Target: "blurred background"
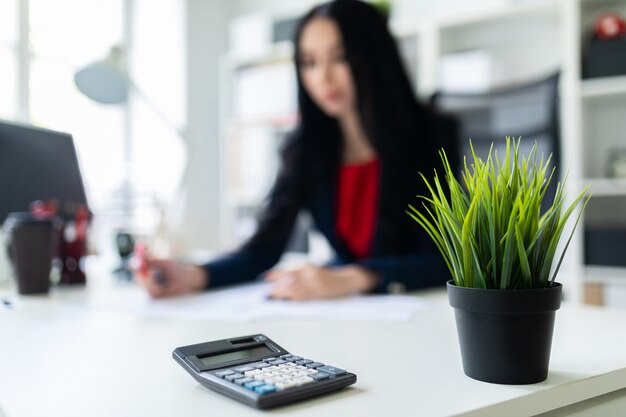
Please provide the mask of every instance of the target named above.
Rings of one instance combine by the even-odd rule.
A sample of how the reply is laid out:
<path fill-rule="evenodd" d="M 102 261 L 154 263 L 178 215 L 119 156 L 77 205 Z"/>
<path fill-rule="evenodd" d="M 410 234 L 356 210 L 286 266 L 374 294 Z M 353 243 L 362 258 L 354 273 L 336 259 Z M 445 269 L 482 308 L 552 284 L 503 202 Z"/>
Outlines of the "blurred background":
<path fill-rule="evenodd" d="M 278 146 L 297 120 L 295 80 L 293 72 L 291 39 L 297 18 L 318 2 L 306 0 L 13 0 L 0 0 L 0 118 L 71 133 L 74 137 L 90 207 L 95 215 L 90 236 L 92 252 L 114 251 L 114 236 L 122 230 L 136 236 L 157 237 L 165 254 L 205 256 L 233 248 L 255 230 L 255 216 L 276 174 Z M 591 303 L 626 307 L 626 88 L 626 1 L 617 0 L 393 0 L 376 2 L 388 16 L 390 27 L 396 36 L 416 93 L 425 101 L 432 100 L 463 118 L 465 136 L 483 134 L 494 139 L 519 131 L 532 132 L 535 122 L 549 130 L 546 149 L 558 153 L 562 171 L 569 170 L 570 197 L 592 183 L 593 199 L 570 248 L 563 276 L 575 284 L 574 296 Z M 128 96 L 112 104 L 98 103 L 79 90 L 74 80 L 77 72 L 106 58 L 125 76 Z M 301 233 L 292 243 L 296 250 L 311 250 L 320 260 L 327 256 L 327 249 L 317 236 Z"/>

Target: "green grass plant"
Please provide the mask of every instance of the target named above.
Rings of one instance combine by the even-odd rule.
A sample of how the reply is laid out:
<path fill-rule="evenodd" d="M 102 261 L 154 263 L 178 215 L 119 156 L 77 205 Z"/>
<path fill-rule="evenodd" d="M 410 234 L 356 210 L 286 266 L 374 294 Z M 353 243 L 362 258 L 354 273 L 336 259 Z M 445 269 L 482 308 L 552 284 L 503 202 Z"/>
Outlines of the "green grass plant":
<path fill-rule="evenodd" d="M 520 138 L 516 141 L 507 136 L 505 154 L 502 160 L 493 149 L 493 144 L 485 161 L 477 156 L 470 140 L 473 163 L 468 166 L 467 156 L 464 160 L 461 182 L 458 181 L 444 151 L 439 151 L 445 175 L 443 179 L 435 172 L 432 182 L 420 174 L 429 191 L 430 196 L 418 196 L 422 201 L 423 211 L 409 205 L 407 213 L 429 234 L 441 253 L 452 275 L 455 285 L 465 287 L 497 289 L 518 289 L 545 288 L 553 285 L 574 232 L 590 197 L 586 187 L 567 208 L 564 183 L 558 183 L 553 201 L 542 209 L 542 203 L 557 167 L 549 168 L 552 156 L 538 160 L 536 143 L 527 156 L 520 155 Z M 568 219 L 581 201 L 582 205 L 573 228 L 553 270 L 558 244 Z"/>

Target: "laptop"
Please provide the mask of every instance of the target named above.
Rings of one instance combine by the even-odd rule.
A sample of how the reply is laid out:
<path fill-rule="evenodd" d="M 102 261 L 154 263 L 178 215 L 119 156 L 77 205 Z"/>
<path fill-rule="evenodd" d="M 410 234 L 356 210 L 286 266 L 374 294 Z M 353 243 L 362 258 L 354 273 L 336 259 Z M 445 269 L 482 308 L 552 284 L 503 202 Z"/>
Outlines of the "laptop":
<path fill-rule="evenodd" d="M 59 216 L 65 220 L 74 218 L 76 208 L 80 205 L 88 206 L 72 136 L 68 134 L 21 124 L 0 120 L 0 224 L 2 224 L 10 212 L 21 211 L 28 211 L 30 203 L 37 200 L 47 201 L 56 200 L 59 206 Z"/>

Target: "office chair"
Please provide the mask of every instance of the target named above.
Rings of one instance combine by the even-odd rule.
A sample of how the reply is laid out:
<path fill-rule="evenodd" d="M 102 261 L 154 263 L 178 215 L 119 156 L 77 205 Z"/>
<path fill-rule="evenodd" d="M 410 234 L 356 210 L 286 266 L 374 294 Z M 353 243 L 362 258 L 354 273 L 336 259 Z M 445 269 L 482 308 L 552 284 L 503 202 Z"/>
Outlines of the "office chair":
<path fill-rule="evenodd" d="M 558 88 L 559 74 L 557 73 L 538 81 L 497 89 L 484 93 L 468 93 L 436 92 L 430 100 L 436 108 L 457 118 L 459 122 L 457 144 L 461 158 L 465 155 L 469 165 L 472 161 L 469 141 L 470 137 L 476 153 L 480 158 L 486 158 L 492 142 L 501 159 L 504 155 L 505 136 L 521 137 L 520 152 L 526 156 L 533 145 L 537 143 L 538 159 L 543 154 L 546 158 L 552 153 L 552 166 L 560 167 L 560 145 Z M 559 177 L 557 170 L 546 194 L 544 202 L 548 205 L 553 199 Z"/>

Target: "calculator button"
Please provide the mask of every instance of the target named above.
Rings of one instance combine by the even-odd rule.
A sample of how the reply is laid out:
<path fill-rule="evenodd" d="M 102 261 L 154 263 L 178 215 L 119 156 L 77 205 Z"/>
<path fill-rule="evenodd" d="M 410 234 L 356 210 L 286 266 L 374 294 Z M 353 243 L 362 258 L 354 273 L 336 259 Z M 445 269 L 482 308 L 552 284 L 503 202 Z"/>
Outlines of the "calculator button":
<path fill-rule="evenodd" d="M 267 376 L 265 373 L 262 373 L 254 375 L 253 379 L 260 381 L 264 380 Z"/>
<path fill-rule="evenodd" d="M 323 366 L 324 366 L 324 364 L 319 362 L 314 362 L 306 364 L 307 369 L 308 368 L 317 368 Z"/>
<path fill-rule="evenodd" d="M 250 365 L 257 369 L 261 369 L 266 368 L 272 366 L 266 363 L 260 362 L 261 363 L 257 363 Z"/>
<path fill-rule="evenodd" d="M 289 388 L 298 386 L 297 382 L 295 380 L 291 379 L 286 379 L 284 380 L 275 384 L 275 385 L 278 390 L 283 390 Z"/>
<path fill-rule="evenodd" d="M 317 381 L 324 380 L 329 378 L 329 375 L 323 372 L 317 372 L 319 373 L 309 375 L 310 377 Z"/>
<path fill-rule="evenodd" d="M 307 368 L 306 373 L 309 375 L 318 373 L 319 372 L 315 369 L 310 368 L 312 369 L 308 369 Z"/>
<path fill-rule="evenodd" d="M 257 387 L 260 386 L 265 385 L 265 383 L 260 381 L 253 381 L 244 384 L 244 387 L 248 389 L 253 390 Z"/>
<path fill-rule="evenodd" d="M 245 374 L 247 372 L 256 369 L 250 366 L 245 366 L 243 367 L 235 368 L 234 370 L 239 373 L 243 373 Z"/>
<path fill-rule="evenodd" d="M 253 389 L 260 394 L 266 394 L 271 393 L 276 391 L 276 386 L 272 384 L 263 384 L 265 385 L 258 386 Z"/>
<path fill-rule="evenodd" d="M 226 376 L 231 375 L 236 373 L 231 370 L 225 370 L 223 371 L 219 371 L 215 372 L 215 375 L 221 378 L 223 378 Z"/>
<path fill-rule="evenodd" d="M 282 359 L 284 359 L 294 356 L 291 354 L 284 354 L 286 355 L 282 355 L 278 358 Z"/>
<path fill-rule="evenodd" d="M 295 362 L 303 359 L 302 357 L 296 356 L 292 356 L 285 359 L 285 360 L 289 362 Z"/>
<path fill-rule="evenodd" d="M 298 385 L 303 385 L 308 384 L 314 382 L 314 379 L 308 376 L 304 376 L 299 378 L 298 378 L 295 380 Z"/>
<path fill-rule="evenodd" d="M 243 378 L 239 378 L 232 382 L 234 382 L 239 385 L 243 385 L 247 383 L 255 381 L 254 380 L 254 379 L 249 377 L 245 377 Z"/>
<path fill-rule="evenodd" d="M 278 359 L 274 361 L 270 364 L 275 365 L 281 365 L 286 363 L 286 361 L 281 359 Z"/>
<path fill-rule="evenodd" d="M 269 357 L 271 358 L 266 358 L 262 360 L 265 362 L 271 362 L 277 360 L 277 358 L 273 357 Z"/>
<path fill-rule="evenodd" d="M 257 374 L 262 373 L 262 370 L 258 369 L 255 369 L 245 372 L 245 376 L 251 377 Z"/>
<path fill-rule="evenodd" d="M 339 376 L 345 374 L 346 372 L 345 370 L 331 366 L 326 365 L 318 368 L 318 371 L 321 371 L 329 374 L 333 376 Z"/>
<path fill-rule="evenodd" d="M 245 377 L 243 376 L 245 375 L 238 373 L 233 373 L 235 374 L 230 374 L 225 376 L 224 379 L 228 380 L 228 381 L 232 382 L 236 379 Z"/>
<path fill-rule="evenodd" d="M 279 368 L 276 366 L 272 366 L 265 368 L 264 371 L 269 372 L 273 372 L 278 370 Z"/>

